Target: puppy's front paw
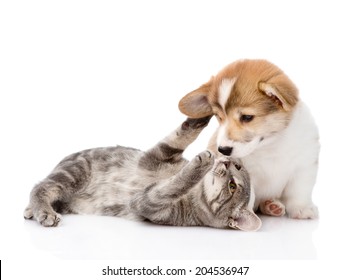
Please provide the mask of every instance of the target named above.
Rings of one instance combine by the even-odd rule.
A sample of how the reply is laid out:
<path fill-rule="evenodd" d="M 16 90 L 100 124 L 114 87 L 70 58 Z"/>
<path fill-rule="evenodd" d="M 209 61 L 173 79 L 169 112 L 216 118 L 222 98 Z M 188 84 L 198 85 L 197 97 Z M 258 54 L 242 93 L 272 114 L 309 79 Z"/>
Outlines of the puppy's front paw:
<path fill-rule="evenodd" d="M 318 209 L 315 205 L 311 204 L 312 205 L 304 206 L 296 206 L 298 205 L 287 206 L 286 210 L 290 218 L 299 219 L 314 219 L 318 218 Z"/>
<path fill-rule="evenodd" d="M 280 201 L 276 200 L 266 200 L 266 201 L 261 203 L 260 206 L 260 210 L 262 213 L 267 215 L 279 217 L 285 215 L 285 207 Z"/>

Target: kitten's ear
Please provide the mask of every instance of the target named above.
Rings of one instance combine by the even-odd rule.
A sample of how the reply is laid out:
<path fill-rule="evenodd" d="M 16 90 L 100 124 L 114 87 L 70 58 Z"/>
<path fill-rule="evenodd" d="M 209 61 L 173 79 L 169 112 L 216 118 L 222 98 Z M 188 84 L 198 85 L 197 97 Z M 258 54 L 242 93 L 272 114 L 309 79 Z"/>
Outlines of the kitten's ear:
<path fill-rule="evenodd" d="M 236 228 L 245 231 L 256 231 L 261 227 L 262 223 L 259 217 L 251 211 L 250 211 L 246 209 L 241 211 L 241 216 L 238 218 L 233 220 L 232 218 L 230 222 L 229 221 L 229 226 L 233 228 Z"/>
<path fill-rule="evenodd" d="M 211 89 L 213 78 L 211 80 L 197 89 L 189 93 L 182 98 L 179 103 L 179 110 L 184 114 L 191 118 L 201 118 L 213 115 L 212 107 L 209 103 L 208 97 Z"/>

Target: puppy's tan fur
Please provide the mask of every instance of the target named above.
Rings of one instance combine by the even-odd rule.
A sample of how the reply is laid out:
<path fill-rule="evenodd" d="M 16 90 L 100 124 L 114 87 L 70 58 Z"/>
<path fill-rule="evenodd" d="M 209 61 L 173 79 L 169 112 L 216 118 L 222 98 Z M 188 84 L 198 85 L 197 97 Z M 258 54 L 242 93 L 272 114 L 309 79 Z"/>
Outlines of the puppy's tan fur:
<path fill-rule="evenodd" d="M 210 79 L 210 81 L 183 97 L 179 104 L 179 108 L 182 113 L 193 118 L 199 118 L 213 114 L 216 115 L 220 125 L 229 119 L 228 135 L 230 139 L 241 142 L 248 141 L 252 131 L 256 134 L 261 134 L 269 131 L 260 131 L 263 130 L 270 130 L 269 133 L 280 130 L 287 125 L 290 119 L 292 111 L 298 100 L 298 91 L 296 87 L 292 82 L 279 68 L 265 60 L 242 60 L 228 65 L 215 76 Z M 236 80 L 229 97 L 223 109 L 219 101 L 219 89 L 224 79 L 232 79 Z M 240 120 L 241 115 L 255 115 L 254 121 L 250 123 L 241 123 Z M 261 124 L 271 117 L 279 121 L 273 123 L 267 128 Z M 214 147 L 216 144 L 215 137 L 210 140 L 210 148 L 217 151 Z M 201 102 L 202 106 L 198 106 Z"/>

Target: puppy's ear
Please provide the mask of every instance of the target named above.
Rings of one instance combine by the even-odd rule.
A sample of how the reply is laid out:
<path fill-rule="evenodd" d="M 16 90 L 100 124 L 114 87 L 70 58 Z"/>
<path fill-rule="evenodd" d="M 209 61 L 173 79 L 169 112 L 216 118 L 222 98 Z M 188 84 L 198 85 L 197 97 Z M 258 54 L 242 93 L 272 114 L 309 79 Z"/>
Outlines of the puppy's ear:
<path fill-rule="evenodd" d="M 295 85 L 284 75 L 279 75 L 270 79 L 266 82 L 259 82 L 259 88 L 262 92 L 268 96 L 275 102 L 282 107 L 285 111 L 289 111 L 297 104 L 298 100 L 298 91 Z"/>
<path fill-rule="evenodd" d="M 212 78 L 209 82 L 203 85 L 197 89 L 189 93 L 182 98 L 179 103 L 179 110 L 184 114 L 191 118 L 200 118 L 208 116 L 213 115 L 212 108 L 210 104 L 208 99 L 212 84 Z"/>

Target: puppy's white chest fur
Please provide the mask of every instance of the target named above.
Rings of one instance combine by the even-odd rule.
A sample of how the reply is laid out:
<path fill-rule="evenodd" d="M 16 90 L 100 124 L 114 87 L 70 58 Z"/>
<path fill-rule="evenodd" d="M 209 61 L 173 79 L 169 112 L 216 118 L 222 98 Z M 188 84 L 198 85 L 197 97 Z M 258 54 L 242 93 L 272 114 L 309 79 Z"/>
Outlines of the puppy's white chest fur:
<path fill-rule="evenodd" d="M 317 171 L 319 148 L 320 150 L 318 130 L 308 109 L 304 103 L 299 102 L 296 107 L 291 120 L 286 129 L 269 138 L 264 139 L 259 148 L 249 155 L 241 159 L 243 162 L 250 174 L 256 197 L 256 205 L 267 199 L 279 198 L 285 202 L 293 199 L 293 193 L 298 191 L 297 196 L 303 197 L 304 201 L 299 202 L 306 204 L 305 200 L 309 199 L 309 192 L 311 193 L 312 186 L 311 181 L 315 180 L 313 175 Z"/>

